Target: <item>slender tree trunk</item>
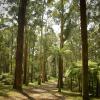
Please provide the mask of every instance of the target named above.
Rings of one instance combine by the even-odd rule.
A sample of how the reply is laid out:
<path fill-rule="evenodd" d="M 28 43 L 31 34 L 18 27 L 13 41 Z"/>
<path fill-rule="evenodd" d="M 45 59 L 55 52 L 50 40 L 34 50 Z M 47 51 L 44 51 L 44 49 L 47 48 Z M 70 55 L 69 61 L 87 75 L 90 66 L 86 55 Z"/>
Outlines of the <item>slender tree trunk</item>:
<path fill-rule="evenodd" d="M 43 48 L 44 49 L 43 54 L 43 68 L 42 72 L 43 76 L 43 82 L 47 81 L 46 68 L 46 63 L 47 57 L 46 52 L 47 54 L 46 49 L 46 40 L 43 45 L 44 45 Z M 45 32 L 46 32 L 46 31 L 45 30 Z M 46 36 L 45 35 L 45 37 L 46 37 Z"/>
<path fill-rule="evenodd" d="M 91 93 L 91 82 L 89 78 L 89 93 Z"/>
<path fill-rule="evenodd" d="M 18 19 L 18 29 L 17 42 L 16 57 L 16 62 L 15 73 L 15 77 L 14 81 L 13 88 L 18 90 L 22 90 L 22 77 L 23 69 L 22 71 L 23 57 L 23 51 L 24 37 L 24 32 L 25 20 L 26 8 L 27 4 L 27 0 L 20 0 L 19 8 Z"/>
<path fill-rule="evenodd" d="M 46 72 L 46 68 L 45 61 L 45 52 L 44 52 L 42 50 L 42 53 L 44 53 L 42 56 L 41 58 L 43 59 L 41 59 L 42 63 L 41 61 L 42 66 L 41 64 L 42 70 L 42 75 L 41 73 L 42 77 L 42 82 L 45 83 Z M 42 49 L 44 49 L 44 50 L 45 51 L 45 49 L 45 48 L 43 48 L 43 44 L 44 46 L 43 42 L 42 38 L 43 40 L 43 24 L 41 27 L 41 37 Z M 43 23 L 44 13 L 43 11 L 42 18 L 42 25 Z M 43 2 L 43 10 L 45 7 L 45 0 Z"/>
<path fill-rule="evenodd" d="M 92 78 L 91 87 L 91 91 L 94 96 L 94 80 Z"/>
<path fill-rule="evenodd" d="M 34 66 L 33 64 L 31 67 L 31 82 L 33 82 L 34 74 L 35 76 L 34 72 L 34 68 L 33 70 Z M 33 58 L 33 63 L 34 61 L 34 52 L 35 42 L 33 45 L 33 52 L 32 50 L 33 54 L 32 52 L 33 56 L 32 55 Z"/>
<path fill-rule="evenodd" d="M 28 68 L 27 64 L 28 54 L 28 43 L 27 39 L 25 39 L 25 43 L 24 54 L 24 65 L 23 63 L 24 67 L 24 72 L 23 83 L 26 85 L 28 85 L 28 78 L 27 80 L 28 74 Z M 26 36 L 26 38 L 27 38 L 27 37 Z"/>
<path fill-rule="evenodd" d="M 11 45 L 12 43 L 11 50 L 11 60 L 10 69 L 10 73 L 13 74 L 13 37 L 14 39 L 13 35 L 13 31 L 12 34 L 12 41 Z"/>
<path fill-rule="evenodd" d="M 59 67 L 58 80 L 58 91 L 61 92 L 61 88 L 63 88 L 63 58 L 60 53 L 59 58 Z M 63 34 L 64 20 L 64 14 L 63 16 L 64 9 L 63 0 L 61 0 L 62 11 L 61 14 L 61 28 L 60 41 L 60 51 L 62 49 L 64 44 L 63 38 Z"/>
<path fill-rule="evenodd" d="M 31 61 L 31 53 L 30 55 L 31 49 L 31 42 L 29 38 L 27 41 L 28 45 L 27 43 L 28 47 L 28 51 L 27 49 L 28 53 L 27 59 L 28 58 L 27 62 L 30 61 Z M 27 85 L 29 83 L 30 75 L 30 67 L 28 67 L 28 66 L 32 66 L 31 65 L 30 63 L 27 63 L 27 79 Z"/>
<path fill-rule="evenodd" d="M 41 80 L 42 82 L 41 78 L 42 80 L 42 75 L 43 71 L 42 73 L 43 69 L 43 62 L 41 61 L 43 61 L 42 48 L 42 44 L 43 32 L 43 27 L 41 25 L 41 36 L 40 43 L 41 41 L 40 50 L 40 56 L 39 54 L 40 58 L 39 56 L 40 60 L 39 70 L 40 74 L 39 72 L 38 83 L 38 85 L 41 85 Z M 42 19 L 43 19 L 43 18 L 42 17 Z"/>
<path fill-rule="evenodd" d="M 44 68 L 45 74 L 44 73 L 45 81 L 48 81 L 47 76 L 47 54 L 46 56 L 47 53 L 45 49 L 44 52 L 44 62 L 45 70 Z"/>
<path fill-rule="evenodd" d="M 98 91 L 97 89 L 98 93 L 98 97 L 100 97 L 100 71 L 98 69 L 98 76 L 97 74 L 98 82 Z M 100 23 L 99 26 L 98 32 L 100 33 Z M 100 5 L 99 8 L 100 10 Z M 99 64 L 98 66 L 100 66 Z M 99 41 L 99 43 L 100 43 L 100 42 Z"/>
<path fill-rule="evenodd" d="M 80 80 L 80 76 L 78 79 L 78 80 L 79 92 L 81 92 Z"/>
<path fill-rule="evenodd" d="M 34 74 L 33 70 L 33 66 L 31 66 L 31 82 L 33 82 L 33 72 Z"/>
<path fill-rule="evenodd" d="M 45 75 L 46 77 L 45 73 L 46 75 L 46 71 L 45 60 L 45 56 L 43 54 L 43 60 L 42 73 L 42 82 L 45 83 Z"/>
<path fill-rule="evenodd" d="M 58 58 L 56 54 L 55 59 L 55 61 L 56 73 L 55 72 L 57 78 L 58 66 Z"/>
<path fill-rule="evenodd" d="M 96 81 L 96 97 L 100 97 L 100 81 L 99 74 L 100 74 L 98 70 L 96 78 L 97 83 Z"/>
<path fill-rule="evenodd" d="M 6 66 L 5 70 L 6 68 L 5 73 L 9 73 L 10 69 L 9 71 L 9 67 L 10 63 L 5 60 L 5 68 Z M 10 59 L 9 53 L 7 56 L 8 59 Z"/>
<path fill-rule="evenodd" d="M 80 6 L 81 20 L 81 31 L 82 45 L 82 69 L 83 67 L 82 72 L 82 92 L 83 100 L 89 100 L 89 94 L 88 79 L 88 42 L 87 27 L 86 12 L 86 0 L 80 0 Z"/>
<path fill-rule="evenodd" d="M 43 28 L 41 24 L 41 36 L 40 40 L 41 44 L 40 46 L 40 50 L 39 61 L 40 59 L 39 64 L 39 72 L 38 81 L 38 85 L 41 85 L 42 77 L 42 72 L 43 74 L 42 70 L 43 68 L 43 64 L 42 59 L 43 61 L 42 56 L 42 44 L 43 32 Z M 41 19 L 43 20 L 43 15 Z"/>

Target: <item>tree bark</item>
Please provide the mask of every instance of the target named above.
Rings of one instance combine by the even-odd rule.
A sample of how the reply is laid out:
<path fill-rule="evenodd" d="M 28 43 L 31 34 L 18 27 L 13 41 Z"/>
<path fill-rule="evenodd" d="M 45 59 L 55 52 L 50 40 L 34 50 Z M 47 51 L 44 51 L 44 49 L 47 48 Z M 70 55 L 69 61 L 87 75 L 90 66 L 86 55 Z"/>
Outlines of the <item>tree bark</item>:
<path fill-rule="evenodd" d="M 60 53 L 59 58 L 59 66 L 58 64 L 59 68 L 58 79 L 58 91 L 61 92 L 61 88 L 63 88 L 63 58 Z M 60 51 L 63 47 L 64 43 L 63 37 L 63 33 L 64 21 L 64 14 L 63 16 L 64 9 L 63 0 L 61 0 L 62 11 L 61 12 L 61 28 L 60 41 Z"/>
<path fill-rule="evenodd" d="M 11 50 L 11 60 L 10 69 L 10 73 L 13 74 L 13 40 L 14 36 L 13 33 L 13 29 L 12 32 L 12 38 L 11 45 L 12 43 Z"/>
<path fill-rule="evenodd" d="M 26 10 L 27 2 L 29 0 L 20 0 L 19 8 L 18 19 L 18 29 L 17 42 L 16 57 L 16 62 L 15 73 L 15 77 L 14 81 L 13 88 L 18 90 L 22 90 L 22 75 L 23 71 L 22 71 L 23 57 L 23 51 L 24 37 L 24 33 L 25 19 Z"/>
<path fill-rule="evenodd" d="M 33 82 L 34 74 L 35 76 L 34 71 L 34 65 L 31 65 L 31 82 Z M 33 53 L 32 59 L 33 57 L 33 63 L 34 61 L 34 53 L 35 41 L 33 44 L 33 48 L 32 55 Z"/>
<path fill-rule="evenodd" d="M 100 80 L 99 76 L 100 72 L 97 72 L 96 81 L 97 81 L 96 84 L 96 97 L 100 97 Z"/>
<path fill-rule="evenodd" d="M 86 12 L 86 0 L 80 0 L 80 8 L 81 20 L 80 18 L 81 22 L 81 31 L 82 45 L 82 69 L 83 67 L 82 72 L 82 92 L 83 100 L 89 100 L 89 96 L 88 81 L 88 42 L 87 27 Z"/>
<path fill-rule="evenodd" d="M 25 43 L 24 54 L 24 65 L 23 63 L 24 67 L 24 72 L 23 83 L 26 85 L 28 85 L 28 68 L 27 64 L 28 54 L 28 43 L 27 39 L 25 39 Z M 26 38 L 27 38 L 27 37 L 26 36 Z"/>

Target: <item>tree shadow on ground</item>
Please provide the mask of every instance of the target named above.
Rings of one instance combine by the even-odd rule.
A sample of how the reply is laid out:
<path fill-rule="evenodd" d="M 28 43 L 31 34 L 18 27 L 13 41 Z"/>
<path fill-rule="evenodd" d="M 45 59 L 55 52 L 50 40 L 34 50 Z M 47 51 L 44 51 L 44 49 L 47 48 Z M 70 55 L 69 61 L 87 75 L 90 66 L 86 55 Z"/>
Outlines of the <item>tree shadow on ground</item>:
<path fill-rule="evenodd" d="M 37 86 L 33 88 L 32 87 L 28 89 L 24 89 L 24 93 L 23 93 L 26 96 L 29 97 L 30 100 L 65 100 L 65 97 L 57 92 L 56 84 L 53 83 L 53 84 L 50 84 L 50 83 L 48 84 L 48 83 L 45 83 L 46 84 L 40 85 L 40 86 Z M 33 98 L 32 97 L 30 98 L 30 96 L 28 96 L 32 94 L 35 95 L 35 94 L 37 95 L 37 94 L 39 94 L 39 99 Z M 46 97 L 46 99 L 43 97 L 43 95 L 45 96 L 45 95 L 48 95 L 48 98 Z M 50 96 L 52 96 L 50 97 Z M 51 98 L 52 97 L 52 99 Z M 54 99 L 53 98 L 54 97 Z M 45 94 L 45 95 L 44 94 Z M 34 96 L 33 96 L 34 97 Z"/>
<path fill-rule="evenodd" d="M 39 94 L 47 92 L 46 91 L 46 90 L 39 88 L 29 88 L 31 89 L 27 89 L 23 90 L 26 91 L 29 93 Z"/>
<path fill-rule="evenodd" d="M 57 100 L 65 100 L 65 96 L 60 93 L 56 92 L 58 91 L 54 91 L 51 89 L 52 90 L 44 89 L 48 91 L 47 92 L 53 95 L 57 98 L 59 99 Z M 54 90 L 55 90 L 55 89 L 54 88 Z M 57 89 L 56 88 L 56 90 L 57 90 Z M 59 94 L 59 95 L 58 96 L 58 94 Z"/>
<path fill-rule="evenodd" d="M 19 91 L 13 90 L 12 85 L 8 85 L 0 84 L 0 98 L 1 96 L 2 100 L 11 99 L 9 100 L 14 100 L 14 98 L 19 98 L 21 100 L 21 96 L 17 96 L 17 95 L 13 97 L 14 96 L 9 95 L 9 91 L 10 92 L 14 93 L 13 92 L 19 93 L 28 98 L 28 100 L 36 100 L 34 98 L 29 96 L 27 93 Z"/>
<path fill-rule="evenodd" d="M 28 100 L 36 100 L 36 99 L 32 97 L 25 92 L 24 91 L 19 93 L 21 93 L 21 94 L 28 98 Z"/>
<path fill-rule="evenodd" d="M 68 91 L 62 91 L 61 94 L 64 95 L 70 96 L 73 97 L 81 97 L 83 95 L 81 93 Z"/>

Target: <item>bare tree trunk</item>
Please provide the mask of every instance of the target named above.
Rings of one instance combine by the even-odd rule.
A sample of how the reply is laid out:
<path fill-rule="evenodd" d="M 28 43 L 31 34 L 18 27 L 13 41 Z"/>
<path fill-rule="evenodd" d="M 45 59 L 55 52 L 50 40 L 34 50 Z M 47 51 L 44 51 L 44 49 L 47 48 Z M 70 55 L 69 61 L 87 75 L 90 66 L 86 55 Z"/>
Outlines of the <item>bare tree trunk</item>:
<path fill-rule="evenodd" d="M 46 70 L 45 60 L 45 56 L 43 54 L 43 60 L 42 73 L 42 82 L 45 83 Z"/>
<path fill-rule="evenodd" d="M 31 82 L 33 82 L 34 74 L 35 76 L 34 71 L 34 65 L 31 65 L 31 77 L 30 75 L 31 79 Z M 32 55 L 33 53 L 32 59 L 33 57 L 33 63 L 34 61 L 34 53 L 35 41 L 33 44 L 33 48 L 32 53 L 33 51 Z"/>
<path fill-rule="evenodd" d="M 63 88 L 63 58 L 60 53 L 59 58 L 59 67 L 58 80 L 58 91 L 61 92 L 61 88 Z M 64 14 L 63 16 L 64 9 L 63 0 L 61 0 L 62 11 L 61 14 L 61 28 L 60 41 L 60 51 L 62 49 L 64 44 L 63 38 L 63 34 L 64 20 Z"/>
<path fill-rule="evenodd" d="M 13 31 L 12 33 L 12 41 L 11 46 L 12 44 L 11 49 L 11 60 L 10 69 L 10 73 L 13 74 Z"/>
<path fill-rule="evenodd" d="M 18 19 L 18 30 L 17 41 L 16 56 L 16 62 L 15 73 L 15 77 L 14 81 L 13 88 L 18 90 L 22 90 L 22 77 L 23 69 L 22 71 L 23 57 L 23 51 L 24 37 L 24 33 L 25 19 L 26 10 L 27 2 L 29 0 L 20 0 L 19 8 Z"/>
<path fill-rule="evenodd" d="M 100 77 L 99 79 L 100 72 L 98 71 L 97 70 L 96 82 L 97 80 L 96 85 L 96 97 L 100 97 Z"/>
<path fill-rule="evenodd" d="M 24 64 L 23 62 L 24 68 L 24 72 L 23 83 L 26 85 L 28 85 L 28 78 L 27 80 L 28 74 L 28 68 L 27 64 L 28 54 L 28 43 L 27 39 L 25 39 L 25 43 L 24 54 Z M 26 36 L 26 38 L 27 38 L 27 37 Z"/>
<path fill-rule="evenodd" d="M 98 69 L 98 76 L 97 74 L 98 80 L 98 89 L 97 92 L 98 90 L 98 95 L 96 96 L 100 97 L 100 71 Z M 100 23 L 99 26 L 98 32 L 100 33 Z M 100 5 L 99 8 L 100 10 Z M 99 41 L 99 43 L 100 43 L 100 42 Z M 99 64 L 98 65 L 99 67 Z"/>
<path fill-rule="evenodd" d="M 83 67 L 82 74 L 82 90 L 83 100 L 89 100 L 89 94 L 88 79 L 88 42 L 87 27 L 86 12 L 86 0 L 80 0 L 80 6 L 81 20 L 81 31 L 82 45 L 82 69 Z"/>

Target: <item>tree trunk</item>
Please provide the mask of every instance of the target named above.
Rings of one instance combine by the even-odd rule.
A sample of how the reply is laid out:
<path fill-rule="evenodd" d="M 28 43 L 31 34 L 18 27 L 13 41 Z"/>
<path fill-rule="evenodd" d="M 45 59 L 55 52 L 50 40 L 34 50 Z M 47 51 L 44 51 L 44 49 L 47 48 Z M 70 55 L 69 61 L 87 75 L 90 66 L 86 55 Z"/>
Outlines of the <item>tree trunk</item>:
<path fill-rule="evenodd" d="M 42 25 L 41 26 L 41 37 L 42 49 L 44 49 L 44 52 L 42 50 L 42 53 L 44 53 L 42 56 L 41 59 L 42 57 L 41 62 L 42 66 L 41 64 L 42 70 L 42 74 L 41 72 L 42 78 L 42 82 L 45 83 L 46 71 L 45 59 L 46 57 L 45 58 L 45 48 L 43 48 L 43 44 L 44 46 L 43 42 L 42 38 L 43 40 L 43 25 Z M 43 24 L 44 12 L 43 13 L 41 17 L 42 17 L 41 20 L 42 18 L 42 23 Z M 43 10 L 45 7 L 45 0 L 43 2 Z"/>
<path fill-rule="evenodd" d="M 97 71 L 96 81 L 97 79 L 96 88 L 96 97 L 100 97 L 100 80 L 99 75 L 100 73 L 98 72 Z"/>
<path fill-rule="evenodd" d="M 33 72 L 34 74 L 33 70 L 33 66 L 31 66 L 31 82 L 33 82 Z"/>
<path fill-rule="evenodd" d="M 34 53 L 35 41 L 33 44 L 33 48 L 32 52 L 33 56 L 32 55 L 33 61 L 33 65 L 31 67 L 31 82 L 33 82 L 34 74 L 35 76 L 34 69 Z"/>
<path fill-rule="evenodd" d="M 13 35 L 13 30 L 12 33 L 12 39 L 11 43 L 12 41 L 11 45 L 12 43 L 11 50 L 11 60 L 10 69 L 10 73 L 13 74 L 13 40 L 14 36 Z"/>
<path fill-rule="evenodd" d="M 58 91 L 61 92 L 61 88 L 63 88 L 63 58 L 60 53 L 59 58 L 59 67 L 58 80 Z M 61 0 L 62 11 L 61 14 L 61 28 L 60 41 L 60 51 L 62 49 L 64 44 L 63 38 L 63 34 L 64 20 L 64 14 L 63 16 L 64 9 L 63 0 Z"/>
<path fill-rule="evenodd" d="M 100 97 L 100 71 L 98 69 L 98 97 Z M 100 33 L 100 23 L 99 26 L 98 32 Z M 99 63 L 98 66 L 100 66 Z M 100 5 L 99 8 L 100 10 Z M 99 41 L 99 43 L 100 43 L 100 42 Z"/>
<path fill-rule="evenodd" d="M 42 82 L 45 83 L 45 75 L 46 77 L 45 73 L 46 75 L 46 71 L 45 60 L 45 56 L 43 56 L 43 60 L 42 73 Z"/>
<path fill-rule="evenodd" d="M 81 20 L 81 31 L 82 45 L 82 69 L 83 67 L 82 74 L 82 92 L 83 100 L 89 100 L 89 95 L 88 90 L 89 92 L 88 87 L 88 42 L 87 27 L 86 12 L 86 0 L 80 0 L 80 6 Z"/>
<path fill-rule="evenodd" d="M 23 57 L 23 51 L 24 37 L 24 32 L 25 20 L 26 8 L 27 4 L 27 0 L 20 0 L 19 10 L 18 17 L 18 29 L 17 42 L 16 57 L 16 62 L 15 73 L 15 77 L 14 81 L 13 88 L 18 90 L 22 90 L 22 75 L 23 71 L 22 71 Z"/>
<path fill-rule="evenodd" d="M 40 58 L 39 56 L 40 61 L 39 70 L 39 74 L 38 81 L 38 85 L 41 85 L 42 74 L 43 72 L 42 73 L 43 69 L 43 62 L 41 61 L 43 61 L 42 48 L 42 43 L 43 31 L 43 27 L 41 25 L 41 38 L 40 42 L 41 40 L 40 51 L 40 56 L 39 54 Z"/>
<path fill-rule="evenodd" d="M 78 81 L 79 92 L 81 92 L 81 88 L 80 83 L 81 79 L 80 81 L 80 77 L 79 76 Z"/>
<path fill-rule="evenodd" d="M 91 91 L 94 96 L 94 80 L 92 78 L 91 87 Z"/>
<path fill-rule="evenodd" d="M 47 60 L 47 56 L 46 53 L 47 55 L 46 46 L 46 40 L 43 47 L 44 51 L 43 58 L 43 72 L 42 70 L 43 74 L 42 72 L 43 76 L 43 82 L 47 81 L 47 74 L 46 70 L 47 68 L 46 64 Z"/>
<path fill-rule="evenodd" d="M 28 78 L 28 67 L 27 67 L 27 58 L 28 58 L 28 42 L 27 42 L 27 39 L 25 40 L 25 48 L 24 48 L 24 64 L 23 64 L 24 65 L 24 77 L 23 77 L 23 82 L 25 85 L 28 85 L 28 79 L 27 78 Z M 27 37 L 26 37 L 27 38 Z"/>

